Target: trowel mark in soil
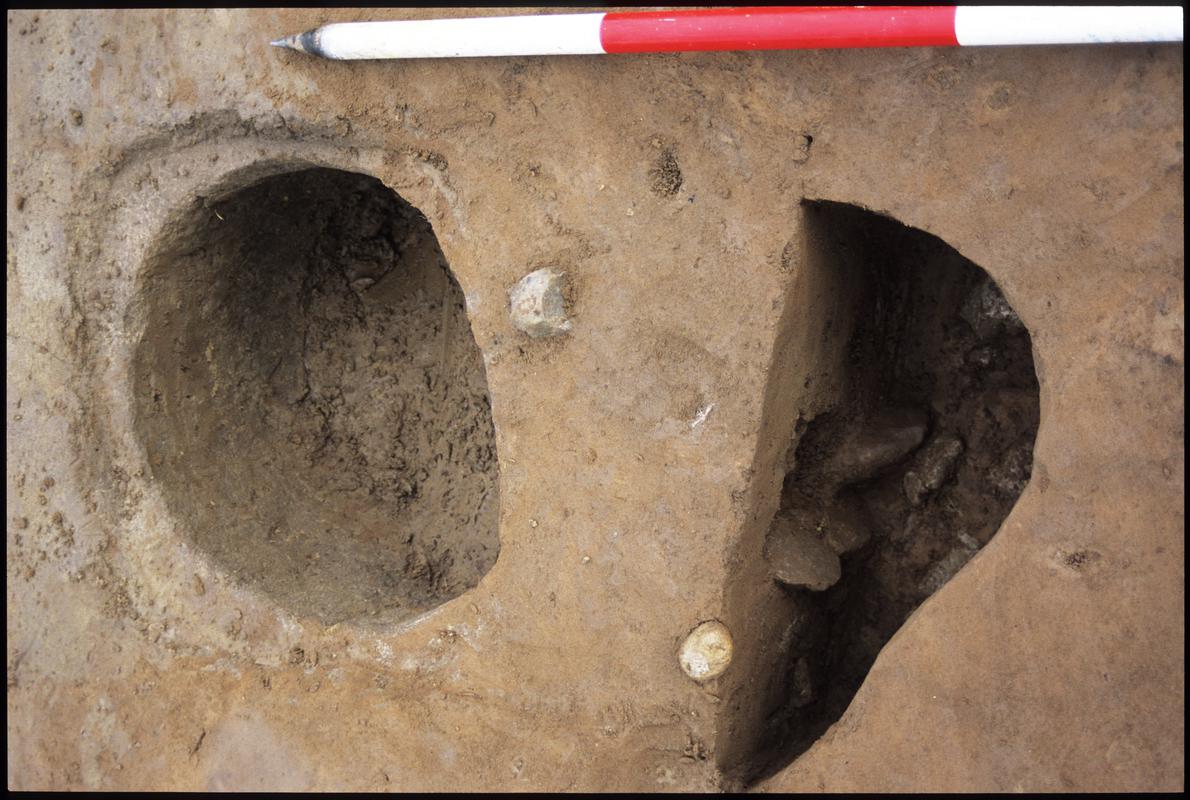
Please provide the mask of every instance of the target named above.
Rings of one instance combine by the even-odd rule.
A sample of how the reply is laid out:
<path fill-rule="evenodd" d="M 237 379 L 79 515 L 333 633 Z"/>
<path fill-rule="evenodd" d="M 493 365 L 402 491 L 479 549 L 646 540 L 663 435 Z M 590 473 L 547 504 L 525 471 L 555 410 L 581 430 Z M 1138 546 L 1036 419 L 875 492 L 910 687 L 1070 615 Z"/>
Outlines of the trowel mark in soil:
<path fill-rule="evenodd" d="M 845 269 L 855 290 L 842 396 L 832 409 L 797 427 L 779 507 L 765 546 L 772 574 L 791 594 L 793 612 L 784 663 L 783 696 L 769 712 L 767 743 L 756 756 L 752 774 L 771 774 L 809 748 L 845 711 L 884 645 L 925 599 L 935 592 L 992 538 L 1029 480 L 1039 416 L 1039 397 L 1029 335 L 989 275 L 938 239 L 852 206 L 815 202 L 806 206 L 807 237 L 827 268 Z"/>
<path fill-rule="evenodd" d="M 137 429 L 169 508 L 197 546 L 233 578 L 256 587 L 286 609 L 330 623 L 351 619 L 391 622 L 419 613 L 474 586 L 497 557 L 497 466 L 485 375 L 461 297 L 427 219 L 373 177 L 336 170 L 310 169 L 269 178 L 221 199 L 202 202 L 167 227 L 144 272 L 141 297 L 148 323 L 135 354 Z"/>

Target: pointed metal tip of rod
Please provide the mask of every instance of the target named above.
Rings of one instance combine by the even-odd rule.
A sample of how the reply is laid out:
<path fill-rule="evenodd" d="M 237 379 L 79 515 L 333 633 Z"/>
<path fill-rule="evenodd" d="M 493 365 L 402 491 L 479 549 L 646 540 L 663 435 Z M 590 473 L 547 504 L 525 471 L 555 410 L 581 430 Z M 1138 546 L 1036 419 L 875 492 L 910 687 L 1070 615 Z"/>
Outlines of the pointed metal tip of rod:
<path fill-rule="evenodd" d="M 294 50 L 301 53 L 316 56 L 325 56 L 319 45 L 319 30 L 316 29 L 277 39 L 271 42 L 271 46 Z"/>

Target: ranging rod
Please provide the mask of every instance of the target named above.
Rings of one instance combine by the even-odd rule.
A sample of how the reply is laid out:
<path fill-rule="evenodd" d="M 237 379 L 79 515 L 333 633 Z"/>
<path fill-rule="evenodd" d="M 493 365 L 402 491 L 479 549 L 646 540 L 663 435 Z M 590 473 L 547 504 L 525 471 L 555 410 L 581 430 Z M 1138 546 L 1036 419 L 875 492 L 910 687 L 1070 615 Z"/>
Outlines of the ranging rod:
<path fill-rule="evenodd" d="M 271 42 L 275 45 L 330 59 L 391 59 L 787 49 L 1183 42 L 1183 9 L 1176 6 L 863 6 L 859 7 L 768 7 L 689 10 L 532 15 L 447 19 L 334 23 Z"/>

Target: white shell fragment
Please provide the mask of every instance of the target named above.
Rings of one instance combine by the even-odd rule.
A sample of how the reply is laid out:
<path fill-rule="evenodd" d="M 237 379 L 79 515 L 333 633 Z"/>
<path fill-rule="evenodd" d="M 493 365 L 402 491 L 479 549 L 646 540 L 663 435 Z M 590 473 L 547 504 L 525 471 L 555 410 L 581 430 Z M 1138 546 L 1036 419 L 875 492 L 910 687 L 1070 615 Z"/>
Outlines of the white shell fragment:
<path fill-rule="evenodd" d="M 732 660 L 733 650 L 733 642 L 730 632 L 724 624 L 715 620 L 700 623 L 688 636 L 679 651 L 679 663 L 684 673 L 693 680 L 700 682 L 710 680 L 719 676 L 726 670 Z"/>
<path fill-rule="evenodd" d="M 565 334 L 571 330 L 571 323 L 566 317 L 563 291 L 564 277 L 562 273 L 551 268 L 543 268 L 528 274 L 509 290 L 510 314 L 514 327 L 534 338 L 538 338 Z"/>

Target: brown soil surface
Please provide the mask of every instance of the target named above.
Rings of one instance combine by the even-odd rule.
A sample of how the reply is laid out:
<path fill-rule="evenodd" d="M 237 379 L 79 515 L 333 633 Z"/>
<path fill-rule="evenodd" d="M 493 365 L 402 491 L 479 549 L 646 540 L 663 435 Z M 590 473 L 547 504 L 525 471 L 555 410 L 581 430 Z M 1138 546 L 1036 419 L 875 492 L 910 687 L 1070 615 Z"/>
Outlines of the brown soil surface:
<path fill-rule="evenodd" d="M 269 48 L 269 40 L 329 21 L 507 13 L 498 9 L 10 11 L 7 16 L 7 785 L 16 789 L 879 791 L 1182 790 L 1184 781 L 1184 216 L 1181 46 L 959 48 L 332 63 Z M 507 290 L 543 267 L 565 274 L 569 333 L 533 340 L 510 323 Z M 711 619 L 730 630 L 733 659 L 721 676 L 695 683 L 677 663 L 686 635 Z"/>

